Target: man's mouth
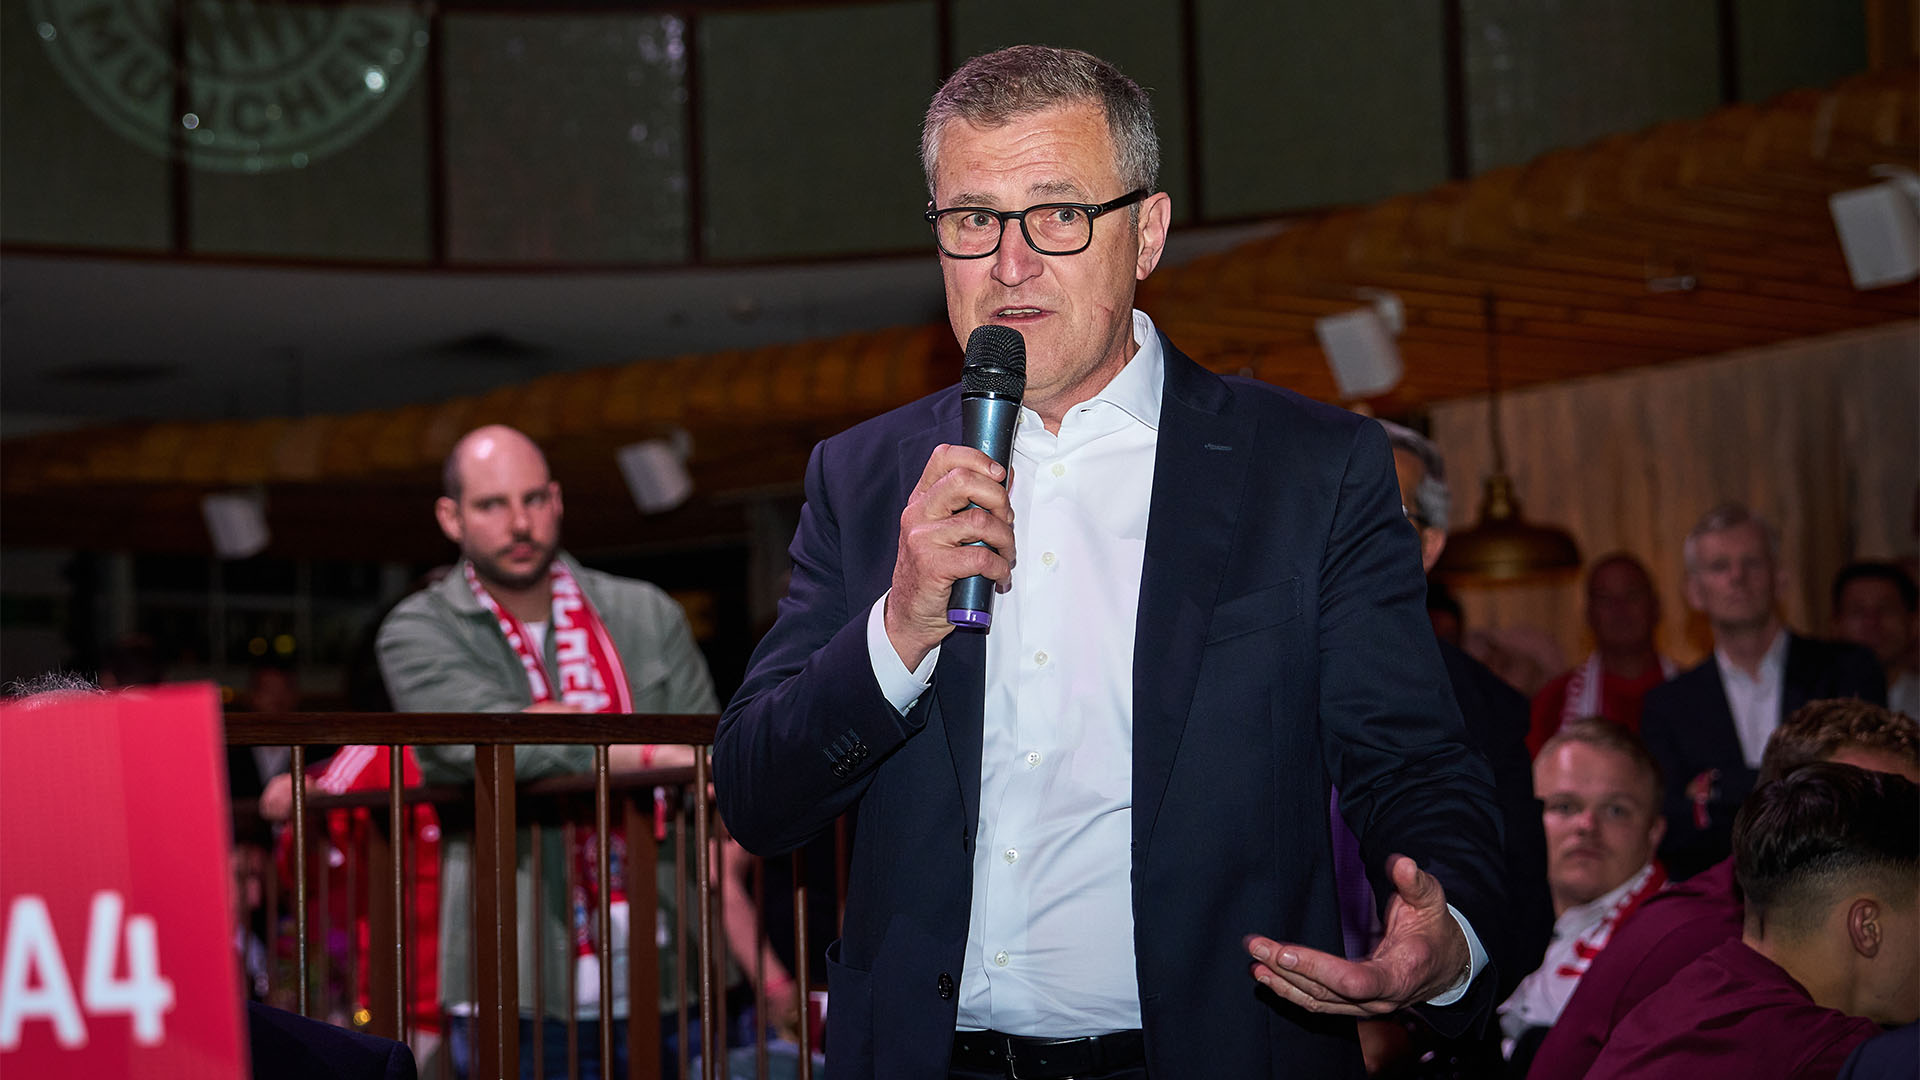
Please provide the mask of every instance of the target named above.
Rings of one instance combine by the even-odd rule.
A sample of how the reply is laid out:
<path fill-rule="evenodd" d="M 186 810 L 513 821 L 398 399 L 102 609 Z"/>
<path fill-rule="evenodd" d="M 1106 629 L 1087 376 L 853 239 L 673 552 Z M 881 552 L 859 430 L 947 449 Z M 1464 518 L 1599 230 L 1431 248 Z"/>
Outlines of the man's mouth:
<path fill-rule="evenodd" d="M 1046 310 L 1035 307 L 1021 306 L 1007 306 L 995 310 L 992 317 L 998 319 L 1023 319 L 1039 317 L 1048 314 Z"/>

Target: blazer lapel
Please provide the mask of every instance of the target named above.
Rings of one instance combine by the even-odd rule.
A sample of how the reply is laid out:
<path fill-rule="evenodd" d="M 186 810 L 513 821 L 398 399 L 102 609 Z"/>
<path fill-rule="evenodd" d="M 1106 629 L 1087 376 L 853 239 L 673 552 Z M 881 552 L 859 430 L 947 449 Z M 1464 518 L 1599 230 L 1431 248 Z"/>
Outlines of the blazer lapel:
<path fill-rule="evenodd" d="M 1183 355 L 1163 336 L 1165 378 L 1133 657 L 1133 833 L 1137 851 L 1143 851 L 1151 835 L 1186 725 L 1198 676 L 1201 650 L 1236 526 L 1243 487 L 1254 451 L 1252 411 L 1235 409 L 1230 385 Z"/>
<path fill-rule="evenodd" d="M 945 734 L 962 803 L 966 836 L 971 837 L 978 820 L 984 703 L 985 637 L 977 632 L 954 631 L 942 642 L 932 681 L 939 720 Z M 935 424 L 899 441 L 899 466 L 902 486 L 894 505 L 902 506 L 921 475 L 934 448 L 941 443 L 959 443 L 961 435 L 958 391 L 942 399 L 934 408 Z"/>
<path fill-rule="evenodd" d="M 1717 655 L 1710 654 L 1708 664 L 1701 668 L 1702 677 L 1697 688 L 1701 700 L 1702 716 L 1715 715 L 1723 718 L 1722 722 L 1698 725 L 1696 729 L 1705 745 L 1701 751 L 1704 758 L 1731 768 L 1745 768 L 1745 757 L 1724 685 L 1724 680 Z"/>
<path fill-rule="evenodd" d="M 1820 681 L 1820 658 L 1807 640 L 1789 631 L 1788 646 L 1783 666 L 1781 693 L 1781 706 L 1778 721 L 1782 722 L 1810 700 L 1815 687 Z"/>

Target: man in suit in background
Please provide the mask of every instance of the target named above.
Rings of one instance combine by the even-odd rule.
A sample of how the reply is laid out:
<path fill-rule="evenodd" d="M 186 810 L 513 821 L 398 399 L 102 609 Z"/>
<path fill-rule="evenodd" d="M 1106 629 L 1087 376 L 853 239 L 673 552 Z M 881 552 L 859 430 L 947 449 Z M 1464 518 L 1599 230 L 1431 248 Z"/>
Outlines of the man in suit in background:
<path fill-rule="evenodd" d="M 1884 705 L 1885 687 L 1879 663 L 1860 646 L 1801 637 L 1784 628 L 1775 606 L 1781 577 L 1777 535 L 1772 526 L 1736 502 L 1711 509 L 1690 532 L 1683 547 L 1686 599 L 1712 625 L 1715 647 L 1712 657 L 1647 694 L 1641 732 L 1665 775 L 1667 835 L 1660 854 L 1677 881 L 1724 859 L 1731 851 L 1732 817 L 1752 789 L 1767 739 L 1783 718 L 1814 699 L 1857 697 Z"/>
<path fill-rule="evenodd" d="M 1153 187 L 1159 154 L 1146 93 L 1102 60 L 1070 50 L 1020 46 L 969 61 L 937 92 L 922 135 L 933 225 L 956 339 L 989 322 L 1022 332 L 1028 373 L 1008 470 L 962 445 L 958 394 L 951 389 L 869 421 L 815 448 L 788 593 L 716 735 L 716 791 L 732 834 L 763 855 L 799 846 L 848 811 L 858 816 L 843 934 L 829 954 L 828 1074 L 842 1078 L 1359 1076 L 1352 1018 L 1429 1001 L 1437 1024 L 1454 1032 L 1486 1017 L 1492 993 L 1473 934 L 1491 935 L 1505 917 L 1498 820 L 1487 765 L 1467 744 L 1421 604 L 1425 584 L 1378 425 L 1256 382 L 1218 377 L 1182 355 L 1131 302 L 1162 254 L 1172 207 Z M 1361 963 L 1343 959 L 1329 845 L 1330 783 L 1388 909 L 1383 944 Z M 999 586 L 990 633 L 950 633 L 950 586 L 978 574 Z"/>

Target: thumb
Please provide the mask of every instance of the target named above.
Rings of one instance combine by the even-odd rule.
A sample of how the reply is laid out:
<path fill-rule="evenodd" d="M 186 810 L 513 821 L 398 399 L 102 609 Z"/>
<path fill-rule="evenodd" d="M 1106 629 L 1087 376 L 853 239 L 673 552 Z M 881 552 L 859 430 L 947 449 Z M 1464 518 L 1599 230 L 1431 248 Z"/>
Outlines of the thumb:
<path fill-rule="evenodd" d="M 1417 908 L 1436 907 L 1444 905 L 1444 893 L 1437 879 L 1419 868 L 1415 860 L 1409 857 L 1396 855 L 1390 858 L 1389 871 L 1398 895 L 1409 905 Z"/>

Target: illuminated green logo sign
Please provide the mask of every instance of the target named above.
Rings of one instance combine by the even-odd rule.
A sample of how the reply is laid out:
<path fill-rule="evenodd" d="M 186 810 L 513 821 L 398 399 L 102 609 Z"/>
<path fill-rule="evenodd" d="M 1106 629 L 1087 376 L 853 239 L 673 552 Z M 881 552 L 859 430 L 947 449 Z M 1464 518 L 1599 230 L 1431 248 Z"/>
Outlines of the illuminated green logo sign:
<path fill-rule="evenodd" d="M 119 134 L 161 157 L 180 146 L 195 167 L 228 172 L 256 172 L 303 167 L 353 143 L 378 123 L 404 95 L 424 59 L 428 38 L 425 21 L 409 5 L 307 5 L 218 0 L 186 3 L 184 25 L 177 32 L 170 0 L 31 0 L 37 33 L 66 81 L 81 99 Z M 175 33 L 184 34 L 185 86 L 176 88 Z"/>

